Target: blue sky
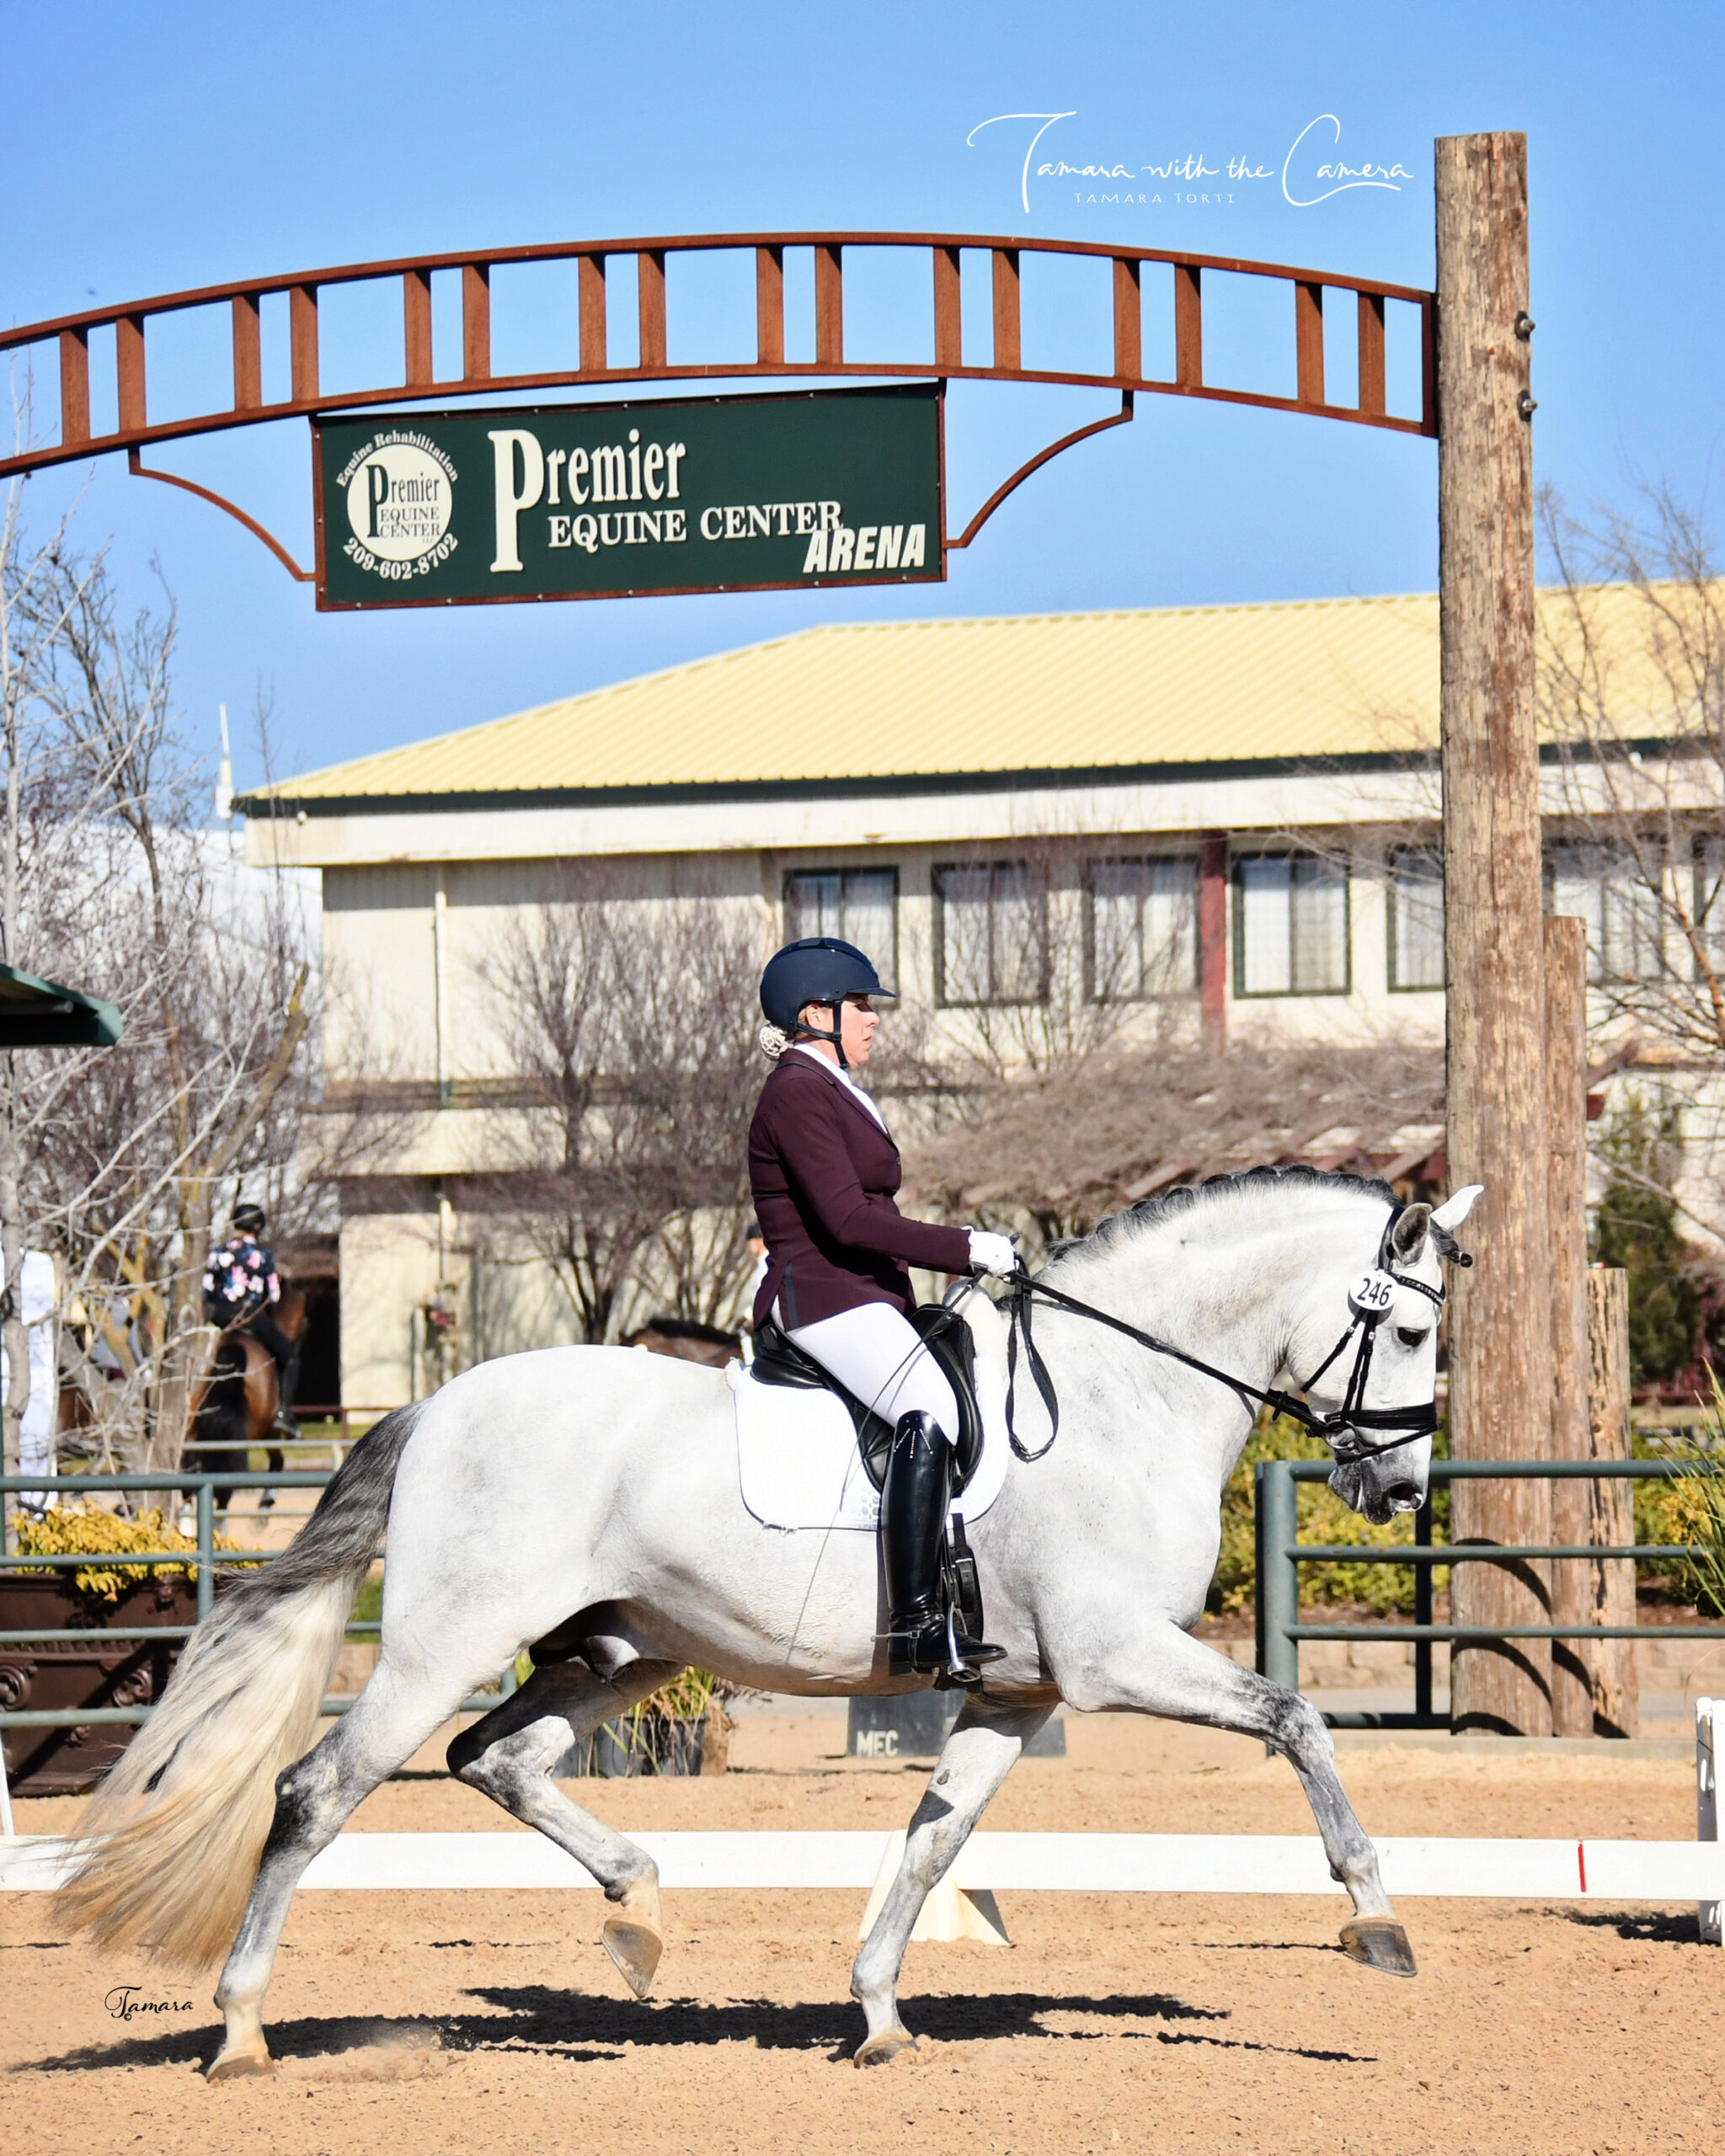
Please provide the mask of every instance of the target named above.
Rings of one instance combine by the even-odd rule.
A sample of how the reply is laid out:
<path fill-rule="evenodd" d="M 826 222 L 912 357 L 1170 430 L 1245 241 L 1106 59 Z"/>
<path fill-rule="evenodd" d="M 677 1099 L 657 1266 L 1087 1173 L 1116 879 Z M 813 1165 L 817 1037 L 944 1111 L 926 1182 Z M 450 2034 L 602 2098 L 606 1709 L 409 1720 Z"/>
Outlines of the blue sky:
<path fill-rule="evenodd" d="M 18 323 L 204 283 L 418 252 L 663 232 L 853 228 L 1044 234 L 1239 255 L 1424 286 L 1432 280 L 1431 141 L 1438 134 L 1519 126 L 1530 139 L 1537 472 L 1578 502 L 1628 504 L 1639 481 L 1669 478 L 1691 503 L 1709 498 L 1725 422 L 1717 186 L 1725 11 L 1703 5 L 584 5 L 131 4 L 8 0 L 0 33 L 8 81 L 8 215 L 0 240 L 0 317 Z M 1435 583 L 1435 449 L 1428 441 L 1231 407 L 1145 397 L 1135 424 L 1085 445 L 1029 482 L 939 585 L 321 617 L 264 550 L 219 514 L 109 459 L 31 483 L 38 523 L 77 495 L 85 542 L 108 541 L 128 596 L 148 597 L 153 558 L 181 607 L 180 696 L 192 730 L 212 740 L 218 700 L 243 723 L 261 685 L 275 699 L 279 767 L 300 769 L 473 722 L 632 674 L 831 619 L 1130 607 L 1427 589 Z M 1032 450 L 1110 407 L 1097 392 L 959 383 L 948 406 L 953 528 Z M 310 558 L 307 429 L 296 421 L 152 452 L 152 459 L 235 497 Z M 1019 197 L 1029 123 L 978 124 L 1018 112 L 1070 114 L 1044 136 L 1037 159 L 1130 165 L 1238 160 L 1270 176 L 1204 186 L 1228 201 L 1090 204 L 1082 184 L 1031 177 L 1028 216 Z M 1281 181 L 1288 152 L 1319 115 L 1334 115 L 1344 156 L 1406 168 L 1407 179 L 1295 207 L 1318 131 Z M 1287 340 L 1243 312 L 1231 355 L 1243 370 Z"/>

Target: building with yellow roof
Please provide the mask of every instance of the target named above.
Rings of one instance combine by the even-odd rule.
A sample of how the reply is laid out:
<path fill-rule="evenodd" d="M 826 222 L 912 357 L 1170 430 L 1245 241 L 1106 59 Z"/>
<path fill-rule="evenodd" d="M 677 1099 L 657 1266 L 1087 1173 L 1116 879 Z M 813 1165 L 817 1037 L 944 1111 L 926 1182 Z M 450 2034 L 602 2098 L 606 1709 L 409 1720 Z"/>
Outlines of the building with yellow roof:
<path fill-rule="evenodd" d="M 580 890 L 648 910 L 695 895 L 770 945 L 803 933 L 837 932 L 868 948 L 932 1048 L 1023 1055 L 1099 1022 L 1199 1035 L 1323 1041 L 1442 1037 L 1442 907 L 1437 864 L 1438 601 L 1419 595 L 1097 614 L 829 625 L 706 659 L 288 780 L 244 799 L 253 858 L 321 869 L 331 1005 L 324 1044 L 331 1095 L 364 1090 L 396 1102 L 403 1119 L 343 1187 L 344 1389 L 350 1400 L 382 1405 L 417 1387 L 413 1312 L 453 1278 L 465 1194 L 499 1172 L 526 1113 L 510 1102 L 512 1027 L 496 956 L 523 924 Z M 1619 726 L 1657 742 L 1680 726 L 1626 587 L 1589 598 Z M 1554 856 L 1560 905 L 1610 933 L 1611 871 L 1601 855 Z M 478 1353 L 553 1336 L 561 1324 L 550 1294 L 473 1347 Z M 1572 610 L 1546 600 L 1542 630 L 1554 652 L 1575 635 Z"/>

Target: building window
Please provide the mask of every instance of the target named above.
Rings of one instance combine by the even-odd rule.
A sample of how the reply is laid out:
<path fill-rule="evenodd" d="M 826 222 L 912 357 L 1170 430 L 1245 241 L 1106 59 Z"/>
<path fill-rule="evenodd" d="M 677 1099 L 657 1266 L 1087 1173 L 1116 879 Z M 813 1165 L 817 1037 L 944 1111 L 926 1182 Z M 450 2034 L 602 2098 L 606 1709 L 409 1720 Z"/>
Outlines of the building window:
<path fill-rule="evenodd" d="M 1238 858 L 1235 868 L 1235 995 L 1238 996 L 1343 994 L 1350 988 L 1348 882 L 1344 865 L 1311 855 L 1265 855 Z"/>
<path fill-rule="evenodd" d="M 1198 984 L 1197 862 L 1191 855 L 1104 859 L 1091 862 L 1087 871 L 1088 931 L 1086 958 L 1089 994 L 1096 1001 L 1141 1001 L 1191 993 Z"/>
<path fill-rule="evenodd" d="M 1627 846 L 1607 844 L 1560 844 L 1549 849 L 1544 867 L 1546 909 L 1556 915 L 1579 916 L 1587 925 L 1589 980 L 1593 984 L 1648 981 L 1664 971 L 1663 923 L 1658 899 L 1637 869 L 1633 854 Z"/>
<path fill-rule="evenodd" d="M 842 869 L 794 871 L 786 877 L 785 915 L 788 941 L 829 935 L 854 944 L 872 960 L 884 989 L 894 990 L 896 985 L 898 879 L 896 869 Z"/>
<path fill-rule="evenodd" d="M 1044 1001 L 1049 991 L 1045 895 L 1024 862 L 996 862 L 984 865 L 941 867 L 934 872 L 936 1001 L 943 1006 L 959 1006 Z"/>
<path fill-rule="evenodd" d="M 1436 852 L 1409 850 L 1392 852 L 1390 858 L 1387 960 L 1388 985 L 1392 993 L 1442 989 L 1445 983 L 1443 863 Z"/>

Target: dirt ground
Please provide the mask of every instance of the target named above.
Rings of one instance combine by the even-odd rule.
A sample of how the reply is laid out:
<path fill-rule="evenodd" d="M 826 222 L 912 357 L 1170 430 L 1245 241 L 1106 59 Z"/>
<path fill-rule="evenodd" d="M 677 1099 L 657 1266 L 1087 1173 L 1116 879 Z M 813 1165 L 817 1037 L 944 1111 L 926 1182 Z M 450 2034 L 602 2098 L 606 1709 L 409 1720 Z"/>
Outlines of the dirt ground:
<path fill-rule="evenodd" d="M 807 2156 L 910 2148 L 934 2156 L 1164 2150 L 1555 2153 L 1717 2149 L 1725 1951 L 1698 1945 L 1695 1913 L 1420 1900 L 1402 1905 L 1421 1966 L 1417 1982 L 1396 1982 L 1348 1962 L 1335 1943 L 1344 1899 L 1008 1894 L 1001 1904 L 1013 1946 L 913 1945 L 902 1993 L 921 2055 L 875 2073 L 851 2068 L 862 2021 L 846 1996 L 860 1894 L 676 1892 L 668 1897 L 669 1942 L 652 2002 L 635 2004 L 597 1945 L 604 1904 L 587 1894 L 318 1892 L 296 1903 L 269 2003 L 276 2076 L 210 2087 L 197 2072 L 217 2046 L 210 1986 L 56 1937 L 43 1897 L 0 1896 L 0 2133 L 10 2156 L 106 2156 L 172 2149 L 177 2156 L 303 2156 L 356 2149 L 487 2156 L 506 2150 Z M 1243 1740 L 1113 1717 L 1070 1718 L 1068 1758 L 1021 1763 L 985 1822 L 994 1829 L 1311 1832 L 1292 1772 Z M 1393 1746 L 1343 1753 L 1343 1773 L 1367 1828 L 1379 1833 L 1686 1838 L 1695 1833 L 1691 1770 L 1683 1760 L 1445 1755 Z M 844 1758 L 841 1717 L 758 1714 L 742 1721 L 724 1780 L 569 1785 L 601 1816 L 622 1828 L 892 1827 L 909 1817 L 927 1766 Z M 482 1798 L 440 1776 L 432 1748 L 358 1813 L 356 1830 L 505 1829 L 511 1822 Z M 77 1809 L 69 1799 L 19 1806 L 20 1832 L 59 1831 Z M 118 2020 L 109 2002 L 130 1984 L 140 2009 Z"/>

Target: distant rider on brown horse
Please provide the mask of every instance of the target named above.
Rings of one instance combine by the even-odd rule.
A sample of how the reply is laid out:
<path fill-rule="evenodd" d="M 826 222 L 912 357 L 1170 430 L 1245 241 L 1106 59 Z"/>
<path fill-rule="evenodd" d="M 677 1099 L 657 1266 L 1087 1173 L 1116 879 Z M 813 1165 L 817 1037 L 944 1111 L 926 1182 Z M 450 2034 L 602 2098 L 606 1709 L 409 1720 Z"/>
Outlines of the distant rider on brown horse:
<path fill-rule="evenodd" d="M 206 1319 L 226 1331 L 250 1333 L 274 1359 L 277 1369 L 279 1402 L 274 1428 L 282 1436 L 296 1439 L 302 1434 L 291 1411 L 299 1373 L 300 1346 L 283 1331 L 271 1310 L 282 1294 L 273 1252 L 259 1239 L 268 1224 L 262 1207 L 244 1202 L 232 1212 L 228 1239 L 210 1252 L 202 1281 Z"/>

